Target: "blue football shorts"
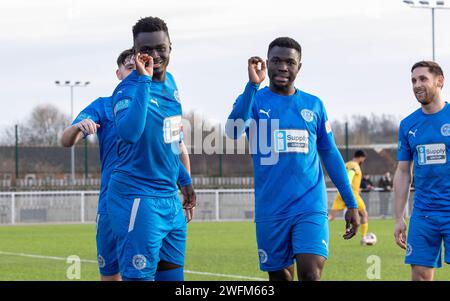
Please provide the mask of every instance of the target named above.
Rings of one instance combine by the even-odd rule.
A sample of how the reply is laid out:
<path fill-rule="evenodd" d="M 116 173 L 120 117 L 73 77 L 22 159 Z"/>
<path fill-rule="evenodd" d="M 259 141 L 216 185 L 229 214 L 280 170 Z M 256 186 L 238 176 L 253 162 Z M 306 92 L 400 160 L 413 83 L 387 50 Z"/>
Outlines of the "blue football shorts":
<path fill-rule="evenodd" d="M 326 259 L 328 256 L 329 230 L 327 213 L 316 212 L 299 214 L 293 217 L 279 220 L 259 222 L 256 223 L 256 231 L 260 269 L 268 272 L 281 270 L 288 267 L 294 263 L 295 255 L 300 254 L 313 254 L 321 256 Z"/>
<path fill-rule="evenodd" d="M 407 238 L 407 248 L 405 258 L 405 264 L 417 265 L 427 267 L 440 268 L 442 265 L 442 245 L 444 242 L 445 252 L 445 262 L 450 264 L 450 216 L 444 216 L 428 215 L 418 210 L 414 209 L 409 224 L 409 228 Z"/>
<path fill-rule="evenodd" d="M 153 280 L 160 260 L 184 267 L 186 239 L 186 218 L 178 195 L 170 197 L 123 197 L 117 194 L 110 193 L 108 201 L 108 212 L 112 221 L 112 229 L 118 240 L 118 255 L 120 272 L 123 278 L 147 280 Z"/>
<path fill-rule="evenodd" d="M 97 255 L 99 270 L 101 275 L 106 276 L 111 276 L 119 273 L 119 268 L 117 252 L 117 241 L 114 237 L 110 222 L 109 215 L 106 213 L 100 212 L 97 214 L 96 227 L 96 233 Z"/>

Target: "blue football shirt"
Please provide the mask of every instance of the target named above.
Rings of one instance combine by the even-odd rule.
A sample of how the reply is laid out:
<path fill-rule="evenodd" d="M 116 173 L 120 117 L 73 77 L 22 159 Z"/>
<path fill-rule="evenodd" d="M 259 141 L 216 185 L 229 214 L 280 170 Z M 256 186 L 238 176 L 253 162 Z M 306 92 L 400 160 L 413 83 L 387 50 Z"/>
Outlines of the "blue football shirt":
<path fill-rule="evenodd" d="M 282 219 L 308 212 L 327 212 L 327 196 L 324 176 L 319 155 L 319 151 L 336 148 L 330 125 L 322 101 L 317 97 L 297 89 L 293 95 L 285 96 L 274 93 L 267 87 L 256 91 L 257 85 L 249 83 L 244 92 L 236 101 L 233 111 L 230 115 L 229 120 L 235 120 L 242 117 L 247 121 L 245 125 L 253 160 L 255 184 L 255 222 Z M 231 133 L 231 127 L 227 127 L 227 135 L 236 137 L 236 133 Z M 348 191 L 352 193 L 347 179 L 343 179 Z M 252 108 L 248 113 L 244 113 L 247 107 Z M 342 170 L 345 171 L 342 158 L 339 156 L 342 162 Z M 356 204 L 353 196 L 350 201 Z"/>
<path fill-rule="evenodd" d="M 121 195 L 130 196 L 168 197 L 177 194 L 178 189 L 176 183 L 179 173 L 180 164 L 179 153 L 179 144 L 182 138 L 181 126 L 182 109 L 179 99 L 177 86 L 171 74 L 167 72 L 165 82 L 152 81 L 148 76 L 140 76 L 134 71 L 118 85 L 113 94 L 113 111 L 118 137 L 117 144 L 118 160 L 111 177 L 110 188 Z"/>
<path fill-rule="evenodd" d="M 436 215 L 450 215 L 450 165 L 448 157 L 450 150 L 450 106 L 447 102 L 442 110 L 433 114 L 425 114 L 421 108 L 417 110 L 401 121 L 399 129 L 399 138 L 397 159 L 400 161 L 413 161 L 414 171 L 414 184 L 415 188 L 414 199 L 414 208 Z"/>

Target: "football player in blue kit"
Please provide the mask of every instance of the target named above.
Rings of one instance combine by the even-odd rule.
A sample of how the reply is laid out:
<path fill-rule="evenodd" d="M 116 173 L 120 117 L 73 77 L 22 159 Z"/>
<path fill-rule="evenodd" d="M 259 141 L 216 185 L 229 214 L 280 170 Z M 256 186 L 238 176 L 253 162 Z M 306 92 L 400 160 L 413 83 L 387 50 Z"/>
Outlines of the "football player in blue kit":
<path fill-rule="evenodd" d="M 445 247 L 445 262 L 450 264 L 450 165 L 448 155 L 450 151 L 450 105 L 442 99 L 441 93 L 444 83 L 444 77 L 442 69 L 437 63 L 430 61 L 421 61 L 413 65 L 411 72 L 411 77 L 414 94 L 421 107 L 400 122 L 398 137 L 398 167 L 394 178 L 395 210 L 396 222 L 394 232 L 396 242 L 401 248 L 406 249 L 405 264 L 411 265 L 411 280 L 433 280 L 435 268 L 441 268 L 442 248 L 442 242 Z M 406 236 L 406 226 L 404 215 L 411 182 L 411 169 L 413 169 L 415 189 L 413 209 L 409 224 L 408 236 Z"/>
<path fill-rule="evenodd" d="M 328 226 L 326 185 L 320 162 L 321 157 L 332 180 L 338 189 L 348 209 L 345 215 L 346 223 L 345 239 L 351 239 L 357 232 L 359 221 L 357 204 L 351 189 L 343 160 L 335 144 L 331 129 L 323 103 L 319 98 L 296 88 L 294 82 L 301 67 L 301 48 L 298 42 L 290 38 L 282 37 L 271 42 L 268 50 L 267 69 L 270 82 L 269 87 L 258 89 L 266 74 L 266 62 L 259 57 L 253 57 L 248 60 L 248 68 L 249 80 L 243 93 L 237 99 L 226 123 L 226 134 L 235 140 L 245 132 L 249 141 L 253 160 L 255 183 L 255 219 L 260 269 L 269 273 L 269 280 L 294 280 L 294 260 L 297 264 L 298 280 L 319 280 L 328 254 L 329 231 Z"/>
<path fill-rule="evenodd" d="M 177 181 L 180 170 L 187 174 L 179 159 L 179 144 L 182 137 L 181 115 L 182 111 L 176 84 L 172 75 L 166 71 L 170 59 L 171 44 L 167 27 L 164 21 L 155 17 L 147 17 L 139 20 L 133 27 L 133 34 L 136 70 L 119 84 L 113 94 L 113 115 L 118 137 L 117 147 L 118 161 L 111 176 L 108 191 L 108 213 L 114 222 L 111 226 L 118 241 L 119 269 L 123 280 L 170 280 L 179 281 L 184 279 L 184 262 L 186 239 L 186 218 L 182 209 L 191 209 L 195 206 L 196 198 L 190 179 L 181 185 L 184 198 L 183 206 L 179 199 Z"/>
<path fill-rule="evenodd" d="M 96 228 L 96 237 L 97 253 L 99 269 L 102 281 L 116 281 L 121 280 L 118 263 L 116 248 L 116 240 L 113 235 L 110 224 L 110 220 L 106 210 L 107 202 L 106 194 L 110 177 L 117 160 L 116 142 L 117 136 L 113 121 L 112 108 L 112 101 L 110 97 L 100 97 L 85 108 L 80 113 L 69 127 L 65 129 L 61 139 L 62 146 L 70 147 L 77 143 L 80 139 L 85 138 L 91 134 L 97 134 L 99 141 L 99 147 L 101 166 L 101 184 L 97 211 Z M 134 70 L 135 66 L 133 57 L 134 53 L 132 49 L 127 49 L 122 52 L 117 59 L 117 66 L 116 75 L 119 80 L 123 80 Z M 189 167 L 189 160 L 186 147 L 183 142 L 179 145 L 183 150 L 180 158 L 187 170 Z M 192 212 L 185 212 L 188 219 L 192 219 Z M 182 182 L 190 179 L 186 177 L 178 179 Z M 181 177 L 186 175 L 181 173 Z"/>
<path fill-rule="evenodd" d="M 83 109 L 70 126 L 65 129 L 61 139 L 61 144 L 66 147 L 71 147 L 77 143 L 80 139 L 85 138 L 91 134 L 97 134 L 99 142 L 99 147 L 101 166 L 101 184 L 97 209 L 96 230 L 96 237 L 97 253 L 99 269 L 102 281 L 117 281 L 121 279 L 119 272 L 116 250 L 116 243 L 111 230 L 110 223 L 106 208 L 106 194 L 110 176 L 117 159 L 115 148 L 116 144 L 116 133 L 114 127 L 112 115 L 112 102 L 110 97 L 100 97 Z M 116 75 L 119 80 L 126 78 L 134 69 L 133 51 L 129 49 L 122 52 L 117 59 L 117 66 Z"/>

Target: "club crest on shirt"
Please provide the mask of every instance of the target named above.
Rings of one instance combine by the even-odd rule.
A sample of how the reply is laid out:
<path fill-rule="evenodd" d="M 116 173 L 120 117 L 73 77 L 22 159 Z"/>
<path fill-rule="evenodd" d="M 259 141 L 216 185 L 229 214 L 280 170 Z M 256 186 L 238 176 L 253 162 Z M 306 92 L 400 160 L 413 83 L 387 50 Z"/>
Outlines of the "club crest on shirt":
<path fill-rule="evenodd" d="M 441 128 L 441 134 L 444 136 L 450 136 L 450 124 L 446 123 L 448 124 L 444 124 Z"/>
<path fill-rule="evenodd" d="M 314 118 L 314 114 L 311 110 L 305 109 L 304 109 L 300 111 L 302 118 L 307 122 L 312 122 Z"/>

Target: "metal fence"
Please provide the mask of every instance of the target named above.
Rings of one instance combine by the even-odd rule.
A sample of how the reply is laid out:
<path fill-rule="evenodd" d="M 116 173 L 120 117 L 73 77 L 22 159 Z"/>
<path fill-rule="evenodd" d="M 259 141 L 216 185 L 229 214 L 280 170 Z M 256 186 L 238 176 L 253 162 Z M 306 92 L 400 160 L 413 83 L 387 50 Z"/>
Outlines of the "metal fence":
<path fill-rule="evenodd" d="M 17 179 L 14 185 L 14 189 L 23 190 L 30 190 L 48 189 L 57 190 L 82 189 L 87 186 L 91 189 L 99 189 L 101 182 L 100 178 L 76 178 L 73 183 L 69 176 L 64 179 L 54 179 L 50 178 L 46 179 L 36 179 L 34 174 L 30 174 L 24 179 Z M 192 176 L 192 182 L 194 187 L 211 188 L 250 188 L 254 186 L 254 177 L 212 177 Z M 0 179 L 0 190 L 6 191 L 10 191 L 13 186 L 13 180 L 9 179 Z"/>
<path fill-rule="evenodd" d="M 52 223 L 91 223 L 95 222 L 99 191 L 26 191 L 28 192 L 0 192 L 0 224 Z M 251 221 L 254 217 L 254 189 L 218 189 L 216 190 L 196 190 L 197 196 L 197 205 L 193 221 Z M 368 192 L 362 192 L 361 196 L 365 201 L 370 218 L 389 218 L 393 216 L 393 193 L 376 190 Z M 336 189 L 327 189 L 328 204 L 330 208 L 337 192 Z M 408 202 L 407 215 L 411 213 L 412 202 Z"/>

